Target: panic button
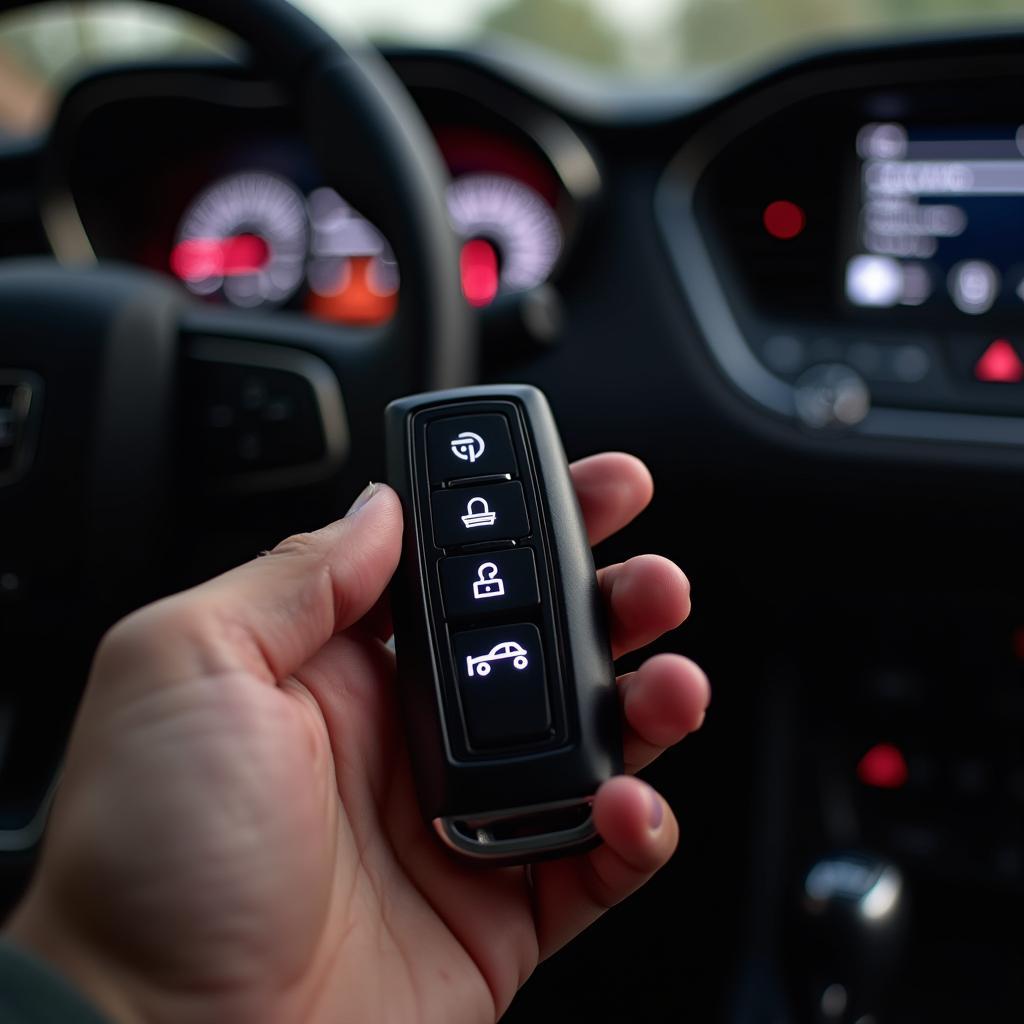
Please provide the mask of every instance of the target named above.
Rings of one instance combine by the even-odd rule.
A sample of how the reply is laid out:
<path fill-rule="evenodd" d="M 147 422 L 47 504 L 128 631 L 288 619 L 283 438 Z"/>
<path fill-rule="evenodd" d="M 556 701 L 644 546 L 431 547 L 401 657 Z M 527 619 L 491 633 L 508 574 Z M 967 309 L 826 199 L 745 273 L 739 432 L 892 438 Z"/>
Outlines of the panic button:
<path fill-rule="evenodd" d="M 435 485 L 457 479 L 499 475 L 514 476 L 518 473 L 507 418 L 499 413 L 449 418 L 433 422 L 428 426 L 428 459 L 430 479 Z"/>

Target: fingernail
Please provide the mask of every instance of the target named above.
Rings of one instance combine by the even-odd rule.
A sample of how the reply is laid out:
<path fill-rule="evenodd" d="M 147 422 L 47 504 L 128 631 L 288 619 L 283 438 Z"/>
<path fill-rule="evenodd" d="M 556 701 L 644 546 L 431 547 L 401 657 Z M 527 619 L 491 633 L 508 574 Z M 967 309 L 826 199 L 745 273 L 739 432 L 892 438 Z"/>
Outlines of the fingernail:
<path fill-rule="evenodd" d="M 650 794 L 649 826 L 652 831 L 657 831 L 661 826 L 664 815 L 663 801 L 657 793 L 652 790 Z"/>
<path fill-rule="evenodd" d="M 368 503 L 378 489 L 378 484 L 371 481 L 355 500 L 345 516 L 351 516 Z"/>

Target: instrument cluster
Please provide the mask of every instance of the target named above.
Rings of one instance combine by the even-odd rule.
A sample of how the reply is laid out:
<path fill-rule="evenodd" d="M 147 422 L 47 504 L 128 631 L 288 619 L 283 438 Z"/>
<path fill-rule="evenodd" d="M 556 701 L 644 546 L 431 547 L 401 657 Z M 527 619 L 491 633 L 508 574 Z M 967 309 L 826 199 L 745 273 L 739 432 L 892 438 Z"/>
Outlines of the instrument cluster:
<path fill-rule="evenodd" d="M 284 104 L 246 94 L 235 103 L 226 89 L 223 104 L 199 101 L 190 93 L 188 72 L 180 72 L 174 83 L 122 80 L 124 94 L 111 96 L 108 88 L 83 87 L 63 191 L 51 196 L 50 208 L 70 212 L 77 222 L 69 237 L 83 239 L 91 256 L 137 263 L 177 277 L 189 291 L 207 302 L 243 308 L 292 309 L 329 321 L 370 327 L 388 322 L 397 308 L 402 274 L 386 237 L 320 176 L 313 156 L 292 127 L 293 117 Z M 465 300 L 475 307 L 487 307 L 503 294 L 525 291 L 547 282 L 558 269 L 577 222 L 577 202 L 542 145 L 511 114 L 502 115 L 462 96 L 440 100 L 436 89 L 424 96 L 424 110 L 451 175 L 446 199 L 452 226 L 461 241 L 460 268 Z M 163 117 L 138 119 L 141 101 L 152 111 L 154 90 L 162 93 Z M 58 258 L 66 258 L 68 230 L 49 231 Z"/>
<path fill-rule="evenodd" d="M 238 160 L 239 166 L 218 176 L 198 192 L 182 211 L 165 264 L 196 295 L 243 308 L 296 306 L 321 319 L 357 324 L 380 324 L 391 318 L 397 302 L 401 274 L 386 238 L 336 191 L 319 183 L 307 191 L 300 180 L 283 173 L 272 158 L 261 160 L 258 151 Z M 555 209 L 559 191 L 540 163 L 482 132 L 455 130 L 442 135 L 443 151 L 454 174 L 447 195 L 450 220 L 461 241 L 460 266 L 464 293 L 471 306 L 488 306 L 502 292 L 527 290 L 548 280 L 564 244 L 564 230 Z"/>

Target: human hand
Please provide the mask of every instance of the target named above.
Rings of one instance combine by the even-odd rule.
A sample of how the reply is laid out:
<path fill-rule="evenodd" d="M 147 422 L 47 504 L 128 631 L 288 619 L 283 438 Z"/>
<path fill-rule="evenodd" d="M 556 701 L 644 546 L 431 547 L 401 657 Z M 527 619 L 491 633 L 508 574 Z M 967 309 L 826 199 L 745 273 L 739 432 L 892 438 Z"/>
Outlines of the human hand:
<path fill-rule="evenodd" d="M 648 879 L 674 853 L 679 830 L 671 810 L 651 788 L 631 775 L 610 780 L 596 794 L 593 815 L 604 844 L 586 855 L 524 868 L 484 869 L 456 862 L 440 847 L 421 819 L 395 700 L 389 614 L 381 596 L 399 561 L 403 515 L 395 492 L 378 485 L 343 520 L 315 533 L 288 539 L 266 557 L 135 613 L 112 630 L 99 649 L 72 739 L 37 876 L 8 928 L 9 937 L 53 963 L 114 1020 L 167 1022 L 489 1022 L 500 1016 L 536 965 Z M 663 653 L 621 680 L 627 770 L 634 772 L 701 724 L 710 694 L 704 675 L 690 660 Z M 690 588 L 678 567 L 656 556 L 642 556 L 601 571 L 615 657 L 640 648 L 687 618 Z M 591 541 L 595 544 L 630 522 L 651 500 L 651 476 L 633 457 L 607 453 L 571 468 Z"/>

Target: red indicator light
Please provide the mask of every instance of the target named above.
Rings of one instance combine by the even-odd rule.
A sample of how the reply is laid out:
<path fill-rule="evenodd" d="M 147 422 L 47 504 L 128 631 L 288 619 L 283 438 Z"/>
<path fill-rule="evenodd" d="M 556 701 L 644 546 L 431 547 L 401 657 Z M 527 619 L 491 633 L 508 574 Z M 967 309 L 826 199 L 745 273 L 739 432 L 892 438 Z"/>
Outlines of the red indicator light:
<path fill-rule="evenodd" d="M 803 231 L 806 224 L 806 216 L 803 209 L 799 205 L 787 200 L 778 200 L 768 204 L 763 213 L 763 220 L 764 226 L 768 233 L 775 238 L 782 240 L 789 240 L 795 238 Z"/>
<path fill-rule="evenodd" d="M 493 245 L 482 239 L 471 239 L 464 244 L 460 256 L 460 269 L 463 292 L 469 304 L 475 307 L 483 307 L 489 305 L 495 298 L 498 292 L 500 279 L 497 253 Z"/>
<path fill-rule="evenodd" d="M 221 239 L 187 239 L 177 244 L 171 254 L 170 264 L 173 272 L 182 280 L 196 282 L 215 277 L 223 277 L 257 273 L 265 267 L 270 257 L 270 250 L 266 241 L 257 235 L 244 234 Z"/>
<path fill-rule="evenodd" d="M 881 743 L 870 748 L 863 756 L 857 765 L 857 776 L 863 784 L 882 789 L 898 789 L 905 785 L 908 779 L 908 768 L 902 752 L 893 744 Z"/>
<path fill-rule="evenodd" d="M 996 339 L 985 351 L 975 366 L 974 372 L 977 380 L 987 382 L 1016 383 L 1024 379 L 1024 364 L 1009 341 L 1005 339 Z"/>

